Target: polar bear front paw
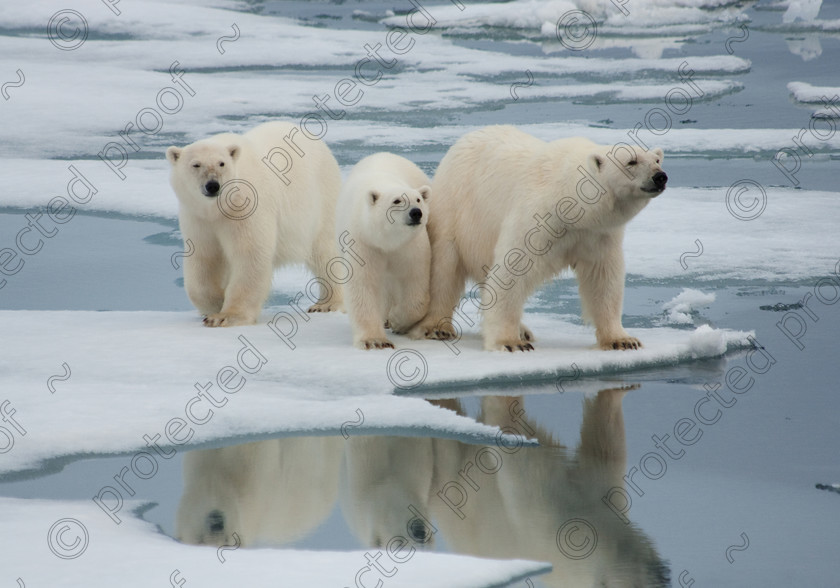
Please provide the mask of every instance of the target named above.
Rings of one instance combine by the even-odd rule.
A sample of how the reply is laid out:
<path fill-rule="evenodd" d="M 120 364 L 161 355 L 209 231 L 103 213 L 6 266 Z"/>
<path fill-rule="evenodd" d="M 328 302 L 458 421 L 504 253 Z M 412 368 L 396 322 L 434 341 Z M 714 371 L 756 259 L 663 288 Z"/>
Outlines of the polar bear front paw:
<path fill-rule="evenodd" d="M 409 336 L 414 339 L 422 339 L 447 340 L 457 339 L 459 336 L 450 320 L 443 319 L 435 323 L 422 322 L 410 329 Z"/>
<path fill-rule="evenodd" d="M 386 338 L 366 338 L 368 339 L 363 339 L 358 342 L 357 345 L 360 349 L 370 350 L 371 349 L 384 349 L 388 348 L 393 349 L 395 348 L 394 344 Z"/>
<path fill-rule="evenodd" d="M 621 350 L 640 349 L 644 346 L 637 338 L 629 336 L 624 336 L 620 337 L 612 338 L 599 343 L 599 347 L 603 350 Z"/>
<path fill-rule="evenodd" d="M 319 302 L 307 308 L 307 312 L 311 313 L 322 312 L 332 312 L 339 311 L 343 310 L 341 303 L 325 302 Z"/>
<path fill-rule="evenodd" d="M 207 315 L 203 320 L 203 324 L 208 327 L 226 327 L 255 324 L 255 320 L 251 319 L 246 316 L 220 312 Z"/>
<path fill-rule="evenodd" d="M 526 341 L 531 342 L 535 341 L 535 338 L 533 334 L 524 324 L 520 324 L 520 338 Z"/>
<path fill-rule="evenodd" d="M 526 340 L 522 339 L 510 339 L 506 340 L 502 340 L 496 341 L 490 349 L 492 349 L 510 352 L 519 351 L 529 351 L 534 350 L 533 345 Z"/>

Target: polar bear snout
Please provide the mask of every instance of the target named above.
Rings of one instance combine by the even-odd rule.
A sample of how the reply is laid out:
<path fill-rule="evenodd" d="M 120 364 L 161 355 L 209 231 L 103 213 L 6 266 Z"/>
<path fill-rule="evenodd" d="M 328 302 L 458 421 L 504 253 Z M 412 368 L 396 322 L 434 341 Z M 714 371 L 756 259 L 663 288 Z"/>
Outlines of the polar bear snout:
<path fill-rule="evenodd" d="M 668 178 L 667 174 L 660 170 L 653 174 L 649 182 L 645 186 L 641 188 L 643 192 L 649 193 L 652 197 L 658 196 L 665 189 Z"/>
<path fill-rule="evenodd" d="M 409 211 L 409 225 L 416 225 L 420 224 L 423 214 L 422 209 L 415 207 Z"/>
<path fill-rule="evenodd" d="M 217 196 L 220 188 L 220 183 L 216 180 L 210 180 L 204 184 L 202 191 L 205 196 L 209 197 L 213 197 Z"/>
<path fill-rule="evenodd" d="M 657 188 L 664 189 L 666 183 L 668 179 L 667 174 L 661 171 L 659 171 L 653 175 L 652 180 Z"/>

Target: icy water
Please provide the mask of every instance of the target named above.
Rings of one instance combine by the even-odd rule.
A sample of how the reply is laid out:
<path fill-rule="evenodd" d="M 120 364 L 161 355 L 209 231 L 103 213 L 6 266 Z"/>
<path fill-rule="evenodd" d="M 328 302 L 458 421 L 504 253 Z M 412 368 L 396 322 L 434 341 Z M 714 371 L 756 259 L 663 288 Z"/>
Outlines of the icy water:
<path fill-rule="evenodd" d="M 421 550 L 551 562 L 554 571 L 510 586 L 837 586 L 840 493 L 817 487 L 840 483 L 840 419 L 836 335 L 840 328 L 840 249 L 836 235 L 825 233 L 820 251 L 801 250 L 803 267 L 818 253 L 834 262 L 768 282 L 747 271 L 741 279 L 709 280 L 691 271 L 704 252 L 693 247 L 692 202 L 685 203 L 683 240 L 661 242 L 662 254 L 685 264 L 665 274 L 628 274 L 623 323 L 631 330 L 665 323 L 663 305 L 689 286 L 715 295 L 715 301 L 690 312 L 691 324 L 755 331 L 760 351 L 588 382 L 569 382 L 565 388 L 492 390 L 501 396 L 440 393 L 433 402 L 540 440 L 540 448 L 475 445 L 452 439 L 360 436 L 287 437 L 219 450 L 177 451 L 150 479 L 134 481 L 132 498 L 150 504 L 141 515 L 172 537 L 178 527 L 187 541 L 231 546 L 225 557 L 235 559 L 236 543 L 304 549 L 387 551 L 390 540 Z M 792 98 L 790 81 L 838 90 L 840 4 L 805 2 L 799 14 L 776 2 L 704 4 L 668 22 L 665 1 L 646 23 L 630 2 L 626 21 L 613 3 L 591 9 L 599 33 L 572 28 L 564 38 L 541 26 L 533 3 L 506 14 L 498 5 L 466 5 L 462 16 L 452 12 L 454 4 L 424 3 L 442 24 L 454 14 L 461 20 L 415 37 L 417 49 L 404 53 L 341 119 L 328 119 L 327 141 L 344 170 L 371 151 L 390 150 L 409 157 L 431 174 L 452 142 L 469 129 L 488 124 L 523 124 L 538 135 L 589 134 L 603 142 L 629 141 L 627 131 L 641 124 L 638 138 L 665 147 L 669 187 L 718 189 L 721 217 L 756 214 L 748 197 L 734 210 L 725 194 L 741 180 L 785 190 L 786 199 L 815 191 L 837 192 L 838 165 L 837 114 L 813 117 L 825 105 Z M 80 7 L 91 21 L 87 47 L 61 52 L 50 46 L 40 20 L 9 8 L 0 22 L 5 82 L 17 69 L 30 74 L 23 86 L 6 86 L 0 117 L 7 138 L 0 147 L 2 175 L 15 189 L 0 202 L 0 247 L 12 247 L 29 214 L 63 191 L 69 175 L 51 163 L 73 160 L 79 169 L 113 174 L 96 155 L 170 79 L 166 69 L 180 55 L 189 79 L 201 79 L 200 109 L 189 104 L 152 136 L 137 135 L 139 151 L 131 152 L 123 201 L 77 213 L 26 264 L 0 291 L 3 310 L 190 310 L 173 257 L 184 251 L 171 213 L 163 149 L 224 130 L 240 131 L 275 116 L 296 119 L 316 109 L 311 95 L 330 93 L 365 54 L 364 43 L 385 43 L 388 29 L 380 20 L 408 14 L 410 2 L 255 2 L 220 19 L 201 12 L 194 30 L 129 13 L 115 24 L 95 12 L 108 10 L 91 2 Z M 132 454 L 51 463 L 43 475 L 0 474 L 0 496 L 88 501 L 126 466 Z M 580 310 L 575 283 L 566 275 L 543 288 L 529 303 L 529 311 L 577 315 Z M 383 555 L 382 568 L 344 580 L 346 586 L 410 581 L 411 568 Z M 214 46 L 238 20 L 243 38 L 262 37 L 263 57 L 236 54 L 238 39 Z M 766 236 L 766 257 L 810 234 L 793 219 L 784 234 Z M 248 19 L 287 17 L 299 39 L 282 41 Z M 253 83 L 226 99 L 210 95 L 209 87 L 228 88 L 244 78 Z M 68 85 L 60 99 L 33 70 Z M 295 287 L 277 288 L 268 304 L 285 305 Z M 41 39 L 52 54 L 22 49 L 31 39 Z M 15 572 L 4 560 L 0 580 L 14 586 Z M 140 169 L 156 174 L 150 184 L 135 179 Z M 113 52 L 83 53 L 106 41 Z M 231 470 L 246 481 L 233 487 Z M 36 174 L 42 164 L 55 176 Z M 703 240 L 706 252 L 720 244 Z"/>

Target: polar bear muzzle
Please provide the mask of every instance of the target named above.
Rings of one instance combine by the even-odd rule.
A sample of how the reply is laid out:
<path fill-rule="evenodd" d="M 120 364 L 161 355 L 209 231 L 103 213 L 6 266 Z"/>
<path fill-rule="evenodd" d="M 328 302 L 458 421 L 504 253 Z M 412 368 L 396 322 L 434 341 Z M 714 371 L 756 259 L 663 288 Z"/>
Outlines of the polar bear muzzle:
<path fill-rule="evenodd" d="M 205 196 L 210 197 L 214 197 L 218 194 L 220 187 L 219 181 L 214 180 L 210 180 L 204 184 L 202 191 Z"/>
<path fill-rule="evenodd" d="M 668 179 L 667 174 L 662 171 L 658 171 L 652 176 L 651 180 L 652 186 L 648 187 L 642 188 L 643 191 L 649 193 L 654 197 L 664 191 Z"/>
<path fill-rule="evenodd" d="M 409 221 L 407 224 L 410 226 L 419 225 L 421 221 L 423 214 L 421 208 L 413 207 L 409 212 Z"/>

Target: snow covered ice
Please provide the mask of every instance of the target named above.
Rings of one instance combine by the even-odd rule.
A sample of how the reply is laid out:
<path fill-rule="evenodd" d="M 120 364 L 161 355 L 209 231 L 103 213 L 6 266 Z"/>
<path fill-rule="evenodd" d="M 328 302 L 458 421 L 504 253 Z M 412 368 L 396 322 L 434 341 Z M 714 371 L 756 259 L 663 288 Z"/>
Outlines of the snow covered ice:
<path fill-rule="evenodd" d="M 361 3 L 43 0 L 0 5 L 0 178 L 0 530 L 0 584 L 24 586 L 183 585 L 382 586 L 541 586 L 629 579 L 627 561 L 649 561 L 659 579 L 667 566 L 673 585 L 830 584 L 836 495 L 814 487 L 837 479 L 838 409 L 834 336 L 840 326 L 840 247 L 837 239 L 840 90 L 836 75 L 840 7 L 820 0 L 663 0 L 467 2 L 388 0 Z M 669 188 L 627 226 L 624 326 L 646 346 L 633 354 L 597 351 L 593 329 L 582 322 L 574 275 L 561 274 L 528 300 L 525 321 L 537 336 L 536 351 L 521 355 L 483 352 L 475 300 L 466 300 L 460 341 L 446 343 L 395 337 L 396 349 L 377 354 L 354 350 L 347 315 L 305 316 L 290 304 L 312 278 L 303 267 L 276 271 L 270 298 L 257 326 L 206 330 L 183 292 L 181 235 L 164 150 L 225 131 L 240 132 L 278 117 L 309 126 L 333 149 L 344 174 L 363 156 L 385 149 L 410 158 L 431 176 L 447 148 L 465 133 L 490 124 L 513 124 L 544 140 L 567 136 L 664 149 Z M 335 494 L 307 534 L 277 545 L 225 550 L 176 542 L 174 524 L 186 452 L 297 438 L 334 440 Z M 387 496 L 402 528 L 418 471 L 431 480 L 423 504 L 442 507 L 440 542 L 418 551 L 390 577 L 367 558 L 389 550 L 364 533 L 389 519 Z M 370 475 L 389 482 L 365 491 L 351 466 L 364 446 L 390 455 L 394 467 Z M 434 465 L 399 455 L 406 438 L 434 454 Z M 499 394 L 525 410 L 500 416 Z M 467 523 L 443 516 L 461 501 Z M 587 452 L 592 435 L 614 449 Z M 517 458 L 504 453 L 505 442 L 524 445 Z M 528 431 L 506 420 L 527 414 Z M 318 454 L 302 461 L 327 467 Z"/>

